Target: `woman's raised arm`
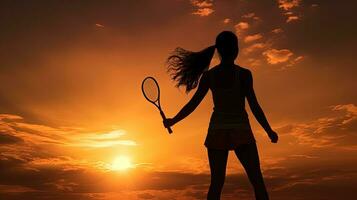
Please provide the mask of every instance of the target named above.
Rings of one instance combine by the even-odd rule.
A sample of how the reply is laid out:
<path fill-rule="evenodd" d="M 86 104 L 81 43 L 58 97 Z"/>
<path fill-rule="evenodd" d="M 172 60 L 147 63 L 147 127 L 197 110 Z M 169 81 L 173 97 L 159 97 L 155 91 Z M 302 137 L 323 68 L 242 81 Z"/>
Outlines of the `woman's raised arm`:
<path fill-rule="evenodd" d="M 204 72 L 200 80 L 197 91 L 195 93 L 191 99 L 178 113 L 175 117 L 171 119 L 169 118 L 163 122 L 165 127 L 169 127 L 172 126 L 186 117 L 193 112 L 200 103 L 207 93 L 209 88 L 209 81 L 207 72 Z"/>

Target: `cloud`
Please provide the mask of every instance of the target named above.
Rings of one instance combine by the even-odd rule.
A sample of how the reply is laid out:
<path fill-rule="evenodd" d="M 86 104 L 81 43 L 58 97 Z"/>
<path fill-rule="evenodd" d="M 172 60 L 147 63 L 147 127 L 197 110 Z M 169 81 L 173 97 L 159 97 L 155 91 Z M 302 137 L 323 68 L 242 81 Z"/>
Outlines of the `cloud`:
<path fill-rule="evenodd" d="M 248 43 L 254 41 L 258 40 L 262 38 L 263 38 L 262 34 L 258 33 L 260 34 L 249 35 L 244 38 L 244 42 Z"/>
<path fill-rule="evenodd" d="M 231 22 L 231 19 L 229 18 L 225 18 L 223 21 L 224 24 L 227 24 Z"/>
<path fill-rule="evenodd" d="M 345 111 L 348 117 L 350 117 L 354 120 L 357 115 L 357 107 L 353 104 L 347 104 L 343 105 L 344 104 L 340 105 L 333 106 L 333 109 L 331 110 L 338 111 Z"/>
<path fill-rule="evenodd" d="M 251 18 L 255 16 L 255 13 L 250 13 L 243 15 L 242 18 Z"/>
<path fill-rule="evenodd" d="M 302 61 L 304 58 L 304 56 L 298 56 L 295 58 L 290 60 L 289 64 L 281 68 L 284 69 L 287 67 L 291 67 Z"/>
<path fill-rule="evenodd" d="M 286 49 L 279 49 L 281 50 L 275 49 L 271 49 L 264 51 L 263 54 L 266 58 L 268 63 L 271 64 L 277 64 L 287 62 L 293 54 L 290 50 Z"/>
<path fill-rule="evenodd" d="M 96 22 L 95 26 L 100 28 L 104 28 L 105 26 L 101 24 L 97 23 Z"/>
<path fill-rule="evenodd" d="M 211 15 L 214 11 L 213 6 L 213 0 L 191 0 L 191 3 L 196 9 L 192 14 L 200 16 L 207 16 Z"/>
<path fill-rule="evenodd" d="M 79 197 L 74 194 L 83 192 L 90 193 L 98 191 L 98 187 L 104 187 L 103 185 L 97 184 L 104 179 L 111 180 L 107 177 L 108 165 L 110 164 L 101 161 L 87 160 L 84 157 L 80 158 L 75 158 L 67 152 L 81 152 L 93 150 L 102 147 L 114 147 L 117 145 L 137 145 L 134 141 L 120 138 L 125 136 L 125 132 L 121 130 L 115 130 L 107 132 L 87 132 L 82 129 L 65 127 L 61 128 L 57 128 L 39 124 L 27 123 L 22 117 L 13 115 L 1 115 L 0 122 L 0 189 L 0 199 L 10 191 L 19 190 L 18 196 L 6 196 L 6 199 L 36 199 L 35 197 L 40 195 L 44 199 L 60 199 L 61 193 L 66 192 L 71 193 L 71 198 L 90 199 L 88 194 L 84 194 Z M 143 168 L 139 163 L 137 168 Z"/>
<path fill-rule="evenodd" d="M 251 19 L 259 20 L 261 18 L 257 17 L 255 13 L 251 12 L 252 13 L 248 13 L 244 15 L 242 15 L 242 18 Z"/>
<path fill-rule="evenodd" d="M 286 21 L 287 23 L 298 20 L 300 18 L 297 16 L 289 16 Z"/>
<path fill-rule="evenodd" d="M 87 147 L 95 148 L 108 147 L 118 145 L 132 146 L 136 146 L 137 144 L 135 141 L 131 140 L 123 140 L 120 138 L 126 134 L 127 133 L 123 130 L 116 130 L 105 133 L 90 133 L 78 134 L 74 137 L 73 137 L 71 142 L 67 144 L 70 146 Z"/>
<path fill-rule="evenodd" d="M 317 4 L 311 4 L 311 7 L 314 8 L 319 7 L 319 5 Z"/>
<path fill-rule="evenodd" d="M 258 67 L 262 65 L 262 61 L 259 59 L 249 58 L 248 60 L 249 66 L 254 67 Z"/>
<path fill-rule="evenodd" d="M 109 147 L 118 145 L 131 146 L 135 146 L 138 144 L 134 141 L 129 139 L 121 139 L 127 133 L 123 130 L 114 130 L 107 132 L 100 132 L 92 133 L 88 130 L 87 132 L 77 128 L 60 127 L 58 128 L 39 124 L 35 124 L 24 122 L 23 118 L 19 116 L 9 115 L 0 115 L 0 143 L 14 143 L 18 142 L 25 141 L 29 144 L 34 145 L 40 145 L 53 144 L 61 146 L 70 146 L 77 147 L 96 148 Z"/>
<path fill-rule="evenodd" d="M 279 8 L 280 8 L 284 10 L 290 10 L 295 7 L 298 7 L 300 4 L 301 0 L 278 0 Z"/>
<path fill-rule="evenodd" d="M 268 46 L 264 43 L 255 43 L 243 49 L 243 53 L 246 54 L 254 52 L 258 50 L 266 48 Z"/>
<path fill-rule="evenodd" d="M 279 28 L 275 28 L 277 29 L 273 29 L 272 32 L 276 34 L 284 32 L 283 31 L 283 29 Z"/>
<path fill-rule="evenodd" d="M 291 124 L 281 127 L 279 131 L 283 134 L 289 134 L 294 136 L 298 139 L 297 142 L 303 145 L 309 145 L 313 147 L 319 148 L 330 147 L 336 147 L 340 146 L 347 150 L 354 150 L 355 145 L 354 143 L 357 139 L 357 106 L 353 104 L 342 104 L 342 105 L 331 106 L 331 112 L 327 116 L 321 117 L 313 121 L 305 123 L 295 123 Z M 345 148 L 347 147 L 354 147 L 352 148 Z"/>
<path fill-rule="evenodd" d="M 249 28 L 249 24 L 246 22 L 241 22 L 235 25 L 235 26 L 237 29 L 244 30 Z"/>
<path fill-rule="evenodd" d="M 0 114 L 0 120 L 19 120 L 24 119 L 20 116 L 8 114 Z"/>
<path fill-rule="evenodd" d="M 196 0 L 191 0 L 192 5 L 193 5 L 200 8 L 211 7 L 213 6 L 212 0 L 200 0 L 202 1 Z"/>
<path fill-rule="evenodd" d="M 74 199 L 91 200 L 134 199 L 175 199 L 179 200 L 190 199 L 204 199 L 209 185 L 210 173 L 198 173 L 174 171 L 158 171 L 134 170 L 130 176 L 130 180 L 118 173 L 91 170 L 87 165 L 82 167 L 78 164 L 73 164 L 73 168 L 68 168 L 56 161 L 51 164 L 50 160 L 45 162 L 47 164 L 35 164 L 9 156 L 1 155 L 0 160 L 0 197 L 17 200 L 24 199 Z M 320 163 L 313 164 L 318 157 L 313 155 L 297 154 L 285 155 L 283 159 L 276 158 L 269 164 L 263 166 L 265 181 L 271 195 L 279 199 L 290 199 L 286 197 L 292 196 L 296 199 L 302 199 L 311 200 L 320 198 L 325 199 L 330 196 L 335 197 L 343 194 L 347 197 L 354 194 L 353 186 L 356 184 L 357 172 L 352 166 L 336 163 L 335 168 L 323 168 Z M 223 198 L 229 200 L 238 199 L 253 199 L 253 191 L 245 173 L 227 174 L 224 187 Z M 351 106 L 342 106 L 335 109 L 348 110 Z M 314 197 L 310 194 L 318 188 L 318 192 Z M 16 196 L 8 191 L 17 191 Z M 61 158 L 62 161 L 67 162 L 68 158 Z M 329 191 L 328 188 L 335 188 Z"/>
<path fill-rule="evenodd" d="M 279 8 L 283 9 L 284 11 L 283 15 L 287 16 L 286 22 L 289 23 L 297 20 L 301 18 L 293 12 L 293 8 L 298 7 L 300 6 L 301 2 L 301 0 L 278 0 Z"/>
<path fill-rule="evenodd" d="M 234 26 L 237 34 L 241 34 L 243 31 L 248 29 L 249 27 L 249 23 L 247 22 L 240 22 L 238 23 Z"/>
<path fill-rule="evenodd" d="M 155 197 L 155 196 L 149 193 L 144 192 L 146 193 L 141 193 L 137 195 L 139 197 L 137 198 L 144 199 L 154 199 Z"/>
<path fill-rule="evenodd" d="M 5 132 L 0 131 L 0 145 L 9 144 L 14 144 L 19 143 L 24 141 L 20 138 L 13 135 L 11 135 Z"/>
<path fill-rule="evenodd" d="M 211 8 L 200 8 L 198 9 L 194 12 L 191 14 L 202 16 L 208 16 L 214 12 L 215 11 Z"/>

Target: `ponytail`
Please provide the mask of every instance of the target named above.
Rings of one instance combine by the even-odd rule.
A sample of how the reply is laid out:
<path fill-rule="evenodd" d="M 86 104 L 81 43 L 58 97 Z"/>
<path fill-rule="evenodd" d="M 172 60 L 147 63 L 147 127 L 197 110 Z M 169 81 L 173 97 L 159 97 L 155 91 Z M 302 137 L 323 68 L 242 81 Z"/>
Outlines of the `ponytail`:
<path fill-rule="evenodd" d="M 179 47 L 174 50 L 167 60 L 167 67 L 170 74 L 172 80 L 177 81 L 176 87 L 182 86 L 186 87 L 186 93 L 190 92 L 193 89 L 197 87 L 200 78 L 204 71 L 208 70 L 211 61 L 215 51 L 215 47 L 214 45 L 197 52 L 189 51 Z"/>

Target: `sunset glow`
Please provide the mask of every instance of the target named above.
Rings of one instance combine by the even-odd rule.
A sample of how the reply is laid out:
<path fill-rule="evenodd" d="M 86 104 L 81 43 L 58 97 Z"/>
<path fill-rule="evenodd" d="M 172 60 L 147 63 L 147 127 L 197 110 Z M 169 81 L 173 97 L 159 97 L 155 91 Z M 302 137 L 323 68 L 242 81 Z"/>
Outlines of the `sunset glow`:
<path fill-rule="evenodd" d="M 117 170 L 120 171 L 129 170 L 127 169 L 133 168 L 133 165 L 130 158 L 127 156 L 119 156 L 115 158 L 112 163 L 110 168 L 115 171 Z"/>
<path fill-rule="evenodd" d="M 172 127 L 173 133 L 168 134 L 159 111 L 142 96 L 141 81 L 148 76 L 155 77 L 160 86 L 160 103 L 167 118 L 173 118 L 195 93 L 196 88 L 186 95 L 184 88 L 177 88 L 167 71 L 166 59 L 177 46 L 194 52 L 215 45 L 216 35 L 225 30 L 233 32 L 238 36 L 239 55 L 235 63 L 251 71 L 256 96 L 271 126 L 279 135 L 279 143 L 272 144 L 252 113 L 247 102 L 246 108 L 258 149 L 262 171 L 271 200 L 333 200 L 356 199 L 357 179 L 357 106 L 356 15 L 357 1 L 315 0 L 147 0 L 136 1 L 122 0 L 60 1 L 8 0 L 0 3 L 0 200 L 205 200 L 210 182 L 210 170 L 207 153 L 204 144 L 213 107 L 212 93 L 208 92 L 194 112 Z M 221 200 L 254 200 L 254 191 L 242 166 L 234 153 L 230 151 L 227 166 L 227 175 Z M 210 64 L 211 69 L 220 62 L 220 56 L 216 51 Z"/>

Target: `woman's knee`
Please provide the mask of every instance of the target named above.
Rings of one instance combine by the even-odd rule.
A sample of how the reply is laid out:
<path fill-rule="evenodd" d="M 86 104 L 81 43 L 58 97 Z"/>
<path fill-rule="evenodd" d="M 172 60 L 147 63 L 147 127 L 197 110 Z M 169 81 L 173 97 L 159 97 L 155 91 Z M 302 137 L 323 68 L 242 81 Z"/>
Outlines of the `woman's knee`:
<path fill-rule="evenodd" d="M 263 176 L 260 170 L 261 169 L 257 169 L 255 170 L 246 170 L 247 172 L 248 177 L 252 183 L 254 183 L 258 184 L 263 182 Z"/>
<path fill-rule="evenodd" d="M 225 180 L 225 178 L 223 177 L 215 177 L 217 178 L 212 178 L 211 181 L 211 187 L 218 188 L 222 188 L 224 184 Z"/>

